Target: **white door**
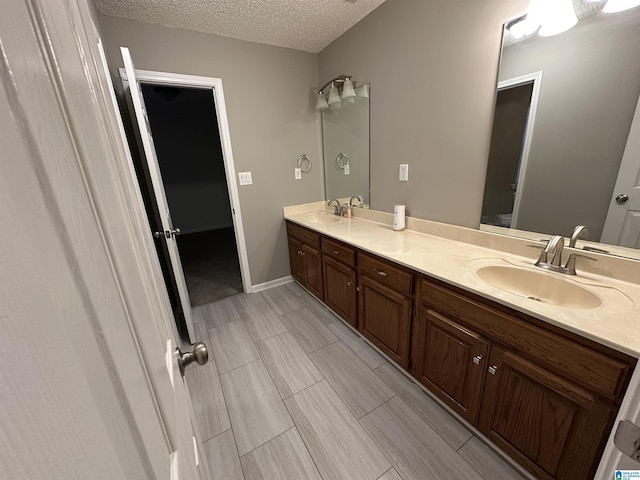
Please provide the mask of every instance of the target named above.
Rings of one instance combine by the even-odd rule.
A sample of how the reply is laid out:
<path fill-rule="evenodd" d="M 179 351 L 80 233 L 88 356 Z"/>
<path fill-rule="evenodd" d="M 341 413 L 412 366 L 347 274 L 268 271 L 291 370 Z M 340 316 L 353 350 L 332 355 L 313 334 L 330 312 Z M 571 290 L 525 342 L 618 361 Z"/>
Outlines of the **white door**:
<path fill-rule="evenodd" d="M 142 144 L 152 183 L 155 198 L 161 219 L 163 231 L 159 233 L 167 243 L 172 268 L 176 282 L 180 301 L 183 311 L 188 332 L 191 339 L 195 339 L 195 332 L 191 312 L 191 307 L 175 235 L 179 233 L 179 228 L 175 228 L 172 222 L 167 199 L 162 178 L 141 88 L 136 76 L 136 71 L 128 48 L 122 47 L 121 51 L 125 69 L 126 79 L 122 78 L 125 90 L 129 94 L 139 132 L 139 137 Z"/>
<path fill-rule="evenodd" d="M 0 474 L 0 478 L 58 479 L 117 479 L 198 480 L 192 409 L 179 369 L 172 315 L 127 148 L 98 46 L 99 40 L 85 0 L 17 0 L 0 20 L 0 220 L 6 231 L 0 237 Z"/>
<path fill-rule="evenodd" d="M 607 244 L 640 249 L 640 98 L 639 98 L 627 141 L 614 190 L 600 241 Z"/>

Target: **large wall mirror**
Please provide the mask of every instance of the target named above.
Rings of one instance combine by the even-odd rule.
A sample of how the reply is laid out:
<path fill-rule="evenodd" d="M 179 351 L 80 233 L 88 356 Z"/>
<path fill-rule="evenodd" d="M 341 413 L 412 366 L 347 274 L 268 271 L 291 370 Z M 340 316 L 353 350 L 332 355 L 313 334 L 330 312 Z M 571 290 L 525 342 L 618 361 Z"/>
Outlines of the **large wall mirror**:
<path fill-rule="evenodd" d="M 588 226 L 590 245 L 603 239 L 607 243 L 625 243 L 612 241 L 607 219 L 614 207 L 627 208 L 614 199 L 619 192 L 614 191 L 623 157 L 631 157 L 630 146 L 638 135 L 640 118 L 633 123 L 640 92 L 640 7 L 616 13 L 602 13 L 604 1 L 573 0 L 579 21 L 573 28 L 560 34 L 546 37 L 534 34 L 518 39 L 508 30 L 513 21 L 505 25 L 498 79 L 499 83 L 482 213 L 481 228 L 512 234 L 522 231 L 570 236 L 576 224 Z M 634 230 L 626 238 L 636 237 L 627 247 L 640 248 L 640 215 L 636 222 L 628 222 L 622 228 Z M 635 186 L 640 182 L 640 153 L 635 149 L 637 179 Z M 605 250 L 620 252 L 616 248 L 601 247 Z M 622 249 L 622 255 L 632 253 Z"/>
<path fill-rule="evenodd" d="M 333 107 L 322 110 L 322 126 L 323 154 L 325 174 L 325 191 L 326 199 L 338 199 L 343 203 L 347 203 L 354 195 L 360 199 L 351 201 L 354 205 L 368 207 L 370 202 L 369 191 L 370 180 L 369 133 L 369 90 L 367 85 L 367 96 L 356 96 L 353 103 L 344 103 L 338 108 Z"/>

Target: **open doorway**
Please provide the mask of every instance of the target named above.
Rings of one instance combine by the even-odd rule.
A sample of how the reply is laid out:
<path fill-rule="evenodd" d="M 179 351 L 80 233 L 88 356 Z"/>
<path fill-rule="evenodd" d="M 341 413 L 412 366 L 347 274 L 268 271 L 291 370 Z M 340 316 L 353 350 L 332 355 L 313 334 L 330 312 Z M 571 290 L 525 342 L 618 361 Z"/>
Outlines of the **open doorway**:
<path fill-rule="evenodd" d="M 526 169 L 542 75 L 542 71 L 500 82 L 498 86 L 483 202 L 481 223 L 510 228 L 517 228 L 520 202 L 525 185 Z"/>
<path fill-rule="evenodd" d="M 212 302 L 244 291 L 229 191 L 213 93 L 210 89 L 141 82 L 141 86 L 169 208 L 173 223 L 180 231 L 177 242 L 190 301 L 193 306 Z"/>

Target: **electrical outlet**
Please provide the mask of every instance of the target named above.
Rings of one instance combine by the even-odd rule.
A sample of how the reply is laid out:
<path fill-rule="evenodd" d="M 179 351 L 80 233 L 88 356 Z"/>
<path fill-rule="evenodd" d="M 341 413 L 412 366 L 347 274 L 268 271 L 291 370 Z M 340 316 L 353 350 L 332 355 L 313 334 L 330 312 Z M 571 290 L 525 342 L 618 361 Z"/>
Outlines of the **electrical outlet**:
<path fill-rule="evenodd" d="M 239 179 L 239 183 L 241 186 L 246 185 L 252 185 L 252 176 L 251 172 L 240 172 L 238 173 Z"/>
<path fill-rule="evenodd" d="M 302 177 L 302 173 L 301 168 L 295 168 L 294 171 L 294 177 L 296 180 L 300 180 Z"/>
<path fill-rule="evenodd" d="M 404 181 L 404 182 L 408 181 L 408 164 L 400 164 L 399 167 L 399 181 Z"/>

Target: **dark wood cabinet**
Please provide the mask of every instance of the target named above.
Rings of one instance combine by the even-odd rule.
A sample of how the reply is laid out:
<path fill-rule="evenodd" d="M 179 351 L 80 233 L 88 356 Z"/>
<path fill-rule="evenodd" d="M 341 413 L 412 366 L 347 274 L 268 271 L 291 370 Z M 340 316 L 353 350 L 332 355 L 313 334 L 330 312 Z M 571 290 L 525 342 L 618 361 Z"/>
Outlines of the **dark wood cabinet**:
<path fill-rule="evenodd" d="M 358 250 L 356 256 L 357 262 L 359 293 L 359 308 L 358 323 L 360 332 L 385 353 L 391 359 L 407 370 L 409 363 L 411 323 L 413 300 L 414 273 L 388 261 Z"/>
<path fill-rule="evenodd" d="M 636 364 L 636 359 L 573 333 L 452 285 L 414 272 L 407 268 L 287 221 L 291 275 L 395 362 L 407 370 L 423 385 L 536 477 L 542 479 L 593 478 L 616 415 Z"/>
<path fill-rule="evenodd" d="M 290 266 L 292 276 L 312 293 L 322 300 L 323 294 L 322 264 L 320 250 L 320 235 L 316 233 L 293 224 L 287 223 Z"/>
<path fill-rule="evenodd" d="M 417 379 L 487 436 L 493 442 L 537 477 L 543 479 L 568 479 L 593 477 L 635 362 L 632 358 L 484 299 L 432 280 L 422 279 L 419 286 L 419 312 L 415 319 L 412 355 L 412 372 Z"/>
<path fill-rule="evenodd" d="M 296 238 L 289 237 L 288 242 L 290 265 L 291 274 L 294 279 L 303 284 L 304 282 L 304 269 L 302 253 L 302 243 L 295 239 Z"/>
<path fill-rule="evenodd" d="M 477 333 L 431 310 L 420 309 L 417 316 L 415 335 L 419 344 L 423 346 L 414 358 L 413 372 L 414 376 L 460 415 L 471 423 L 476 423 L 481 401 L 490 345 L 490 342 L 484 339 Z"/>
<path fill-rule="evenodd" d="M 510 352 L 494 346 L 491 351 L 479 426 L 480 431 L 499 447 L 522 464 L 538 478 L 558 479 L 592 478 L 594 473 L 616 409 L 599 399 L 592 393 Z"/>
<path fill-rule="evenodd" d="M 329 256 L 325 255 L 323 259 L 324 293 L 325 302 L 333 311 L 339 315 L 353 327 L 357 328 L 356 289 L 356 270 L 353 268 L 340 262 Z"/>

